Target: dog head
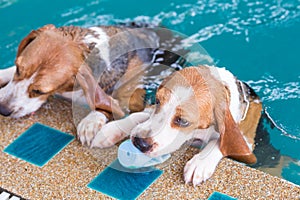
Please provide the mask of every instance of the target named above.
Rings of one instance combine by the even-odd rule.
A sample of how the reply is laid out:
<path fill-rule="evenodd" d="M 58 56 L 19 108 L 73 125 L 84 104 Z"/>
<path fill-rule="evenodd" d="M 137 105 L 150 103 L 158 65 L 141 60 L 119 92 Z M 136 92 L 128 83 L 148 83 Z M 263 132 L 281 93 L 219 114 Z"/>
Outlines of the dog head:
<path fill-rule="evenodd" d="M 16 66 L 16 71 L 12 80 L 7 85 L 7 86 L 0 90 L 0 100 L 1 114 L 6 116 L 21 117 L 37 110 L 46 100 L 52 93 L 67 91 L 73 90 L 74 78 L 80 65 L 83 63 L 84 59 L 82 52 L 84 52 L 69 38 L 65 37 L 52 25 L 47 25 L 39 29 L 33 31 L 22 40 L 18 48 L 17 55 L 15 62 Z"/>
<path fill-rule="evenodd" d="M 206 67 L 190 67 L 174 73 L 170 77 L 166 79 L 158 89 L 156 96 L 156 104 L 149 119 L 135 127 L 132 131 L 131 138 L 134 145 L 147 155 L 154 157 L 173 152 L 178 149 L 186 142 L 193 139 L 201 140 L 205 143 L 214 138 L 220 138 L 220 149 L 224 156 L 231 155 L 251 154 L 251 153 L 239 129 L 237 124 L 232 117 L 229 108 L 229 104 L 230 94 L 226 91 L 226 87 L 216 77 L 210 69 Z"/>
<path fill-rule="evenodd" d="M 93 108 L 104 105 L 105 109 L 109 106 L 111 101 L 96 83 L 89 68 L 85 62 L 86 57 L 89 52 L 89 48 L 81 42 L 80 37 L 82 37 L 75 32 L 68 34 L 58 29 L 53 25 L 47 25 L 37 30 L 34 30 L 22 40 L 18 48 L 17 55 L 15 62 L 16 66 L 16 71 L 13 78 L 5 87 L 0 90 L 0 114 L 17 118 L 28 114 L 37 110 L 47 99 L 51 95 L 55 93 L 61 93 L 73 90 L 76 77 L 79 74 L 78 82 L 82 87 L 89 104 Z"/>

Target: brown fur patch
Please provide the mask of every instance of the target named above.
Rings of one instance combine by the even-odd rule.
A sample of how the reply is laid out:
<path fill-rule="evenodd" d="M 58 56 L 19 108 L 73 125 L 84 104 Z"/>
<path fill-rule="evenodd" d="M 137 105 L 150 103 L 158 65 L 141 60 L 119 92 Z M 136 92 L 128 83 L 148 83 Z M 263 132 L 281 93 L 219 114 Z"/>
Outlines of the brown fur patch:
<path fill-rule="evenodd" d="M 146 92 L 144 89 L 138 88 L 133 92 L 133 93 L 129 100 L 129 108 L 130 112 L 138 112 L 142 111 L 145 107 L 144 100 Z"/>
<path fill-rule="evenodd" d="M 238 126 L 234 121 L 230 113 L 229 109 L 228 107 L 225 111 L 224 122 L 219 122 L 218 124 L 221 136 L 220 145 L 220 149 L 223 155 L 231 157 L 242 162 L 249 163 L 254 163 L 256 162 L 256 158 L 249 148 Z"/>
<path fill-rule="evenodd" d="M 136 53 L 131 60 L 129 62 L 127 70 L 120 80 L 119 81 L 119 87 L 115 88 L 114 92 L 112 94 L 114 98 L 119 100 L 119 103 L 121 107 L 125 110 L 130 109 L 129 113 L 130 112 L 132 112 L 136 110 L 142 110 L 144 107 L 144 100 L 145 90 L 143 93 L 142 90 L 144 90 L 138 87 L 142 86 L 142 77 L 144 76 L 145 72 L 146 71 L 142 68 L 143 64 L 143 63 Z M 133 104 L 136 103 L 136 105 Z"/>
<path fill-rule="evenodd" d="M 251 144 L 252 144 L 252 149 L 256 148 L 255 147 L 254 140 L 256 133 L 257 126 L 259 122 L 260 116 L 261 118 L 262 104 L 260 103 L 256 103 L 252 101 L 250 104 L 246 117 L 239 125 L 240 130 L 242 131 L 244 136 L 246 137 L 248 142 Z"/>

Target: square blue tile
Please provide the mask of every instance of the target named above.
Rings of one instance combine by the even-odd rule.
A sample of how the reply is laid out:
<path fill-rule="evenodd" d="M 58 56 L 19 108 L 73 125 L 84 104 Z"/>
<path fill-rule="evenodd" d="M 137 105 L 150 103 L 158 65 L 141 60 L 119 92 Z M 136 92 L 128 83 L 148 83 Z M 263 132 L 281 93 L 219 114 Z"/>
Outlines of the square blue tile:
<path fill-rule="evenodd" d="M 208 199 L 209 200 L 237 200 L 237 199 L 222 193 L 218 192 L 214 192 Z"/>
<path fill-rule="evenodd" d="M 39 123 L 36 123 L 27 130 L 19 136 L 19 137 L 3 150 L 4 152 L 38 166 L 41 167 L 45 165 L 48 161 L 58 153 L 67 145 L 74 139 L 74 136 L 67 134 L 53 128 L 43 125 Z"/>
<path fill-rule="evenodd" d="M 126 200 L 130 200 L 135 199 L 143 193 L 156 179 L 160 177 L 163 171 L 155 168 L 148 168 L 141 171 L 127 169 L 121 166 L 118 160 L 116 160 L 103 171 L 88 184 L 88 187 L 92 189 L 114 198 L 122 200 L 122 199 Z"/>

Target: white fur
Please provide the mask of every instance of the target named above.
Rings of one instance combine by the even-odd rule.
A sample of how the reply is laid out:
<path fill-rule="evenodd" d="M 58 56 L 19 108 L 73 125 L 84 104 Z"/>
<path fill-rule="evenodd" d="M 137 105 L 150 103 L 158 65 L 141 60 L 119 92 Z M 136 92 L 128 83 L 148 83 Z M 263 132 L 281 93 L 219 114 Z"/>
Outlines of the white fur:
<path fill-rule="evenodd" d="M 115 143 L 123 139 L 130 134 L 131 130 L 140 123 L 144 122 L 145 121 L 150 117 L 149 113 L 145 112 L 138 112 L 132 114 L 125 118 L 120 120 L 110 122 L 106 124 L 98 131 L 91 144 L 91 147 L 96 147 L 105 148 L 113 146 Z"/>
<path fill-rule="evenodd" d="M 0 71 L 0 86 L 7 83 L 12 80 L 14 74 L 16 69 L 16 66 L 14 66 L 1 70 Z"/>
<path fill-rule="evenodd" d="M 206 144 L 211 140 L 218 139 L 220 136 L 221 135 L 217 132 L 216 131 L 214 126 L 210 126 L 209 128 L 205 129 L 197 129 L 192 132 L 193 138 L 201 140 L 202 142 Z"/>
<path fill-rule="evenodd" d="M 79 90 L 67 92 L 62 92 L 64 93 L 58 94 L 58 95 L 64 98 L 73 102 L 73 103 L 77 103 L 81 105 L 88 105 L 85 95 L 83 91 L 84 90 L 79 89 Z"/>
<path fill-rule="evenodd" d="M 242 116 L 241 107 L 239 98 L 240 94 L 236 83 L 236 79 L 233 74 L 224 68 L 212 67 L 207 66 L 210 70 L 212 75 L 217 79 L 219 80 L 225 85 L 229 88 L 230 94 L 231 95 L 230 102 L 230 108 L 229 106 L 233 119 L 236 121 L 234 122 L 238 122 L 241 120 Z"/>
<path fill-rule="evenodd" d="M 210 141 L 206 146 L 200 153 L 195 155 L 191 160 L 189 160 L 185 166 L 184 171 L 184 179 L 186 183 L 190 183 L 191 182 L 194 186 L 198 185 L 203 182 L 210 178 L 214 172 L 218 164 L 223 157 L 219 147 L 219 143 L 217 139 L 213 140 L 210 140 Z"/>
<path fill-rule="evenodd" d="M 12 80 L 5 87 L 0 90 L 0 102 L 5 103 L 7 104 L 1 106 L 6 106 L 8 109 L 12 111 L 11 117 L 13 117 L 18 118 L 28 114 L 29 113 L 36 111 L 45 101 L 41 100 L 39 97 L 31 98 L 29 97 L 28 90 L 29 85 L 32 83 L 35 75 L 35 73 L 31 78 L 22 80 L 17 82 Z"/>
<path fill-rule="evenodd" d="M 87 144 L 89 147 L 96 134 L 108 120 L 104 114 L 100 112 L 95 111 L 91 111 L 85 118 L 84 117 L 78 125 L 77 128 L 77 135 L 82 144 Z"/>
<path fill-rule="evenodd" d="M 193 96 L 194 95 L 193 93 L 193 89 L 190 87 L 185 87 L 179 86 L 175 88 L 174 87 L 174 91 L 172 91 L 172 95 L 170 101 L 171 102 L 175 102 L 173 103 L 178 105 L 177 106 L 183 103 Z"/>
<path fill-rule="evenodd" d="M 88 29 L 95 31 L 95 32 L 98 36 L 97 38 L 92 35 L 87 35 L 85 38 L 85 42 L 88 43 L 94 43 L 97 45 L 95 46 L 98 50 L 99 48 L 101 58 L 103 59 L 105 63 L 108 68 L 110 67 L 110 52 L 109 37 L 102 28 L 98 27 L 92 27 Z"/>

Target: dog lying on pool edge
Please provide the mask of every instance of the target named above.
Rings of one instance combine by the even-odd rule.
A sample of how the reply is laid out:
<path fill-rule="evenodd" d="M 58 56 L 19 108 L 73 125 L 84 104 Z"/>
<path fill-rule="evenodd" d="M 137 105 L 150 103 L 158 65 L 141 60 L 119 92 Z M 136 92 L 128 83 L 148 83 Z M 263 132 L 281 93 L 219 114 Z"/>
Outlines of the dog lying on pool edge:
<path fill-rule="evenodd" d="M 256 162 L 256 157 L 252 152 L 254 148 L 254 140 L 257 126 L 261 115 L 262 105 L 259 98 L 249 86 L 238 80 L 228 71 L 223 68 L 212 67 L 208 66 L 200 66 L 198 67 L 189 67 L 173 73 L 170 77 L 166 78 L 162 84 L 158 89 L 156 96 L 156 105 L 146 108 L 144 112 L 131 114 L 126 118 L 109 123 L 101 130 L 97 134 L 91 143 L 92 147 L 106 148 L 111 146 L 125 137 L 130 135 L 131 140 L 136 147 L 149 156 L 155 157 L 173 152 L 180 148 L 181 145 L 188 141 L 193 140 L 206 144 L 202 151 L 186 163 L 184 170 L 184 178 L 186 183 L 191 182 L 195 185 L 197 185 L 211 177 L 218 163 L 223 157 L 228 156 L 242 162 L 250 164 Z M 145 121 L 141 123 L 136 123 L 138 117 L 142 117 Z"/>
<path fill-rule="evenodd" d="M 127 25 L 115 26 L 101 26 L 84 28 L 72 26 L 56 27 L 50 24 L 33 31 L 26 36 L 19 44 L 14 66 L 0 71 L 0 115 L 18 118 L 36 111 L 53 94 L 69 99 L 75 98 L 78 102 L 90 106 L 91 110 L 97 110 L 82 120 L 78 127 L 78 136 L 83 144 L 92 140 L 100 127 L 110 120 L 122 117 L 126 114 L 143 110 L 145 91 L 141 86 L 148 83 L 145 78 L 147 71 L 151 71 L 152 64 L 157 56 L 154 51 L 159 48 L 161 43 L 171 44 L 167 41 L 161 41 L 161 37 L 172 39 L 172 32 L 167 30 L 159 30 L 132 23 Z M 154 76 L 160 80 L 175 69 L 156 67 Z M 164 59 L 163 55 L 158 55 L 159 58 L 168 62 L 154 62 L 160 64 L 168 65 L 177 60 L 179 56 L 175 54 L 167 54 L 168 59 Z"/>
<path fill-rule="evenodd" d="M 74 97 L 83 104 L 88 104 L 92 110 L 96 110 L 100 112 L 93 112 L 88 116 L 99 120 L 96 125 L 94 120 L 91 124 L 89 118 L 83 119 L 78 132 L 79 138 L 84 138 L 83 143 L 87 140 L 93 138 L 97 131 L 96 127 L 100 127 L 113 118 L 118 118 L 122 117 L 127 113 L 143 110 L 144 106 L 143 101 L 135 101 L 135 99 L 142 99 L 145 94 L 138 86 L 146 71 L 145 63 L 150 63 L 153 58 L 153 49 L 158 48 L 160 38 L 152 29 L 144 27 L 140 28 L 120 26 L 102 26 L 85 28 L 72 26 L 56 27 L 53 25 L 45 25 L 45 26 L 33 31 L 24 38 L 19 45 L 15 62 L 16 65 L 4 70 L 0 70 L 0 115 L 16 118 L 22 117 L 35 111 L 44 103 L 50 95 L 57 94 L 68 99 Z M 99 80 L 94 79 L 99 76 Z"/>
<path fill-rule="evenodd" d="M 143 28 L 134 28 L 107 26 L 85 28 L 70 26 L 57 28 L 53 25 L 48 25 L 33 31 L 23 39 L 19 45 L 15 62 L 16 66 L 4 70 L 0 70 L 0 86 L 6 86 L 0 90 L 0 113 L 3 115 L 17 118 L 28 114 L 38 109 L 46 100 L 51 94 L 59 94 L 66 97 L 73 97 L 76 80 L 83 90 L 76 90 L 77 97 L 83 96 L 82 100 L 89 104 L 94 109 L 100 110 L 110 119 L 113 108 L 116 116 L 121 117 L 125 115 L 121 109 L 123 102 L 127 101 L 132 93 L 121 92 L 125 88 L 136 89 L 129 86 L 136 84 L 133 80 L 125 86 L 121 85 L 118 89 L 114 87 L 123 76 L 135 80 L 132 76 L 137 76 L 137 80 L 141 75 L 135 73 L 144 71 L 142 67 L 143 63 L 150 62 L 152 57 L 150 52 L 151 48 L 157 48 L 159 39 L 154 32 L 149 29 Z M 100 77 L 98 84 L 94 77 Z M 114 99 L 120 100 L 118 104 Z M 111 96 L 114 90 L 114 97 Z"/>
<path fill-rule="evenodd" d="M 237 81 L 231 73 L 223 69 L 205 66 L 188 68 L 178 72 L 167 78 L 157 92 L 157 105 L 148 108 L 143 112 L 136 112 L 144 110 L 143 97 L 145 91 L 136 89 L 137 81 L 125 82 L 128 78 L 144 76 L 144 73 L 135 74 L 143 71 L 142 64 L 152 59 L 147 53 L 136 51 L 122 57 L 108 70 L 107 62 L 111 61 L 109 55 L 116 49 L 120 47 L 114 43 L 121 45 L 132 44 L 139 46 L 155 46 L 158 39 L 151 30 L 140 29 L 136 32 L 131 29 L 114 27 L 101 27 L 91 28 L 67 27 L 57 28 L 52 25 L 48 25 L 28 34 L 19 45 L 16 61 L 16 66 L 0 72 L 0 84 L 5 86 L 0 91 L 0 111 L 2 115 L 14 117 L 21 117 L 38 109 L 51 94 L 59 94 L 67 98 L 73 95 L 77 95 L 94 110 L 78 126 L 78 136 L 82 143 L 96 147 L 107 148 L 130 134 L 135 145 L 147 155 L 156 156 L 174 151 L 187 140 L 195 139 L 207 143 L 206 148 L 187 163 L 185 170 L 185 180 L 196 185 L 210 177 L 218 163 L 223 156 L 229 156 L 247 163 L 255 162 L 255 157 L 252 153 L 255 130 L 260 116 L 261 106 L 259 99 L 251 89 L 241 82 Z M 124 44 L 117 41 L 111 41 L 113 35 L 124 30 L 127 34 L 123 35 Z M 114 117 L 123 117 L 127 110 L 134 113 L 123 119 L 106 123 Z M 82 89 L 75 90 L 75 76 Z M 95 75 L 99 75 L 99 70 L 103 75 L 98 82 L 94 79 Z M 124 85 L 115 87 L 116 83 L 123 78 Z M 133 93 L 128 93 L 128 88 L 133 89 Z M 208 155 L 202 160 L 202 154 Z M 92 51 L 95 47 L 99 51 Z M 118 62 L 124 60 L 128 62 Z"/>

